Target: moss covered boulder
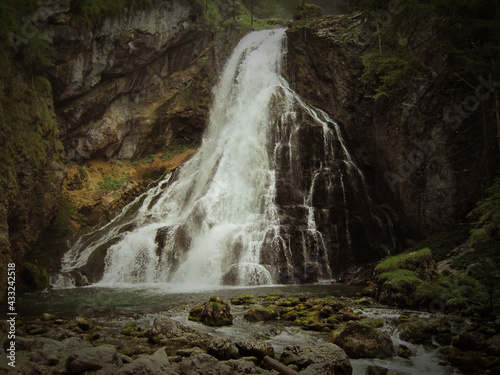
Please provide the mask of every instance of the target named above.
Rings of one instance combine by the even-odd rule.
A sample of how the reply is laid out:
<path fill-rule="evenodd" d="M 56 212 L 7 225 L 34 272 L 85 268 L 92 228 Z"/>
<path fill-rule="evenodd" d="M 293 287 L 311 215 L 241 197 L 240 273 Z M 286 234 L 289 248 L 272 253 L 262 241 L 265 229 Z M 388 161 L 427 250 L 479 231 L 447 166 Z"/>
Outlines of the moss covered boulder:
<path fill-rule="evenodd" d="M 379 302 L 405 307 L 415 307 L 415 293 L 423 284 L 435 281 L 436 277 L 436 265 L 432 257 L 432 253 L 427 247 L 418 251 L 398 255 L 390 257 L 381 262 L 375 269 L 375 277 L 378 282 L 376 296 Z M 420 299 L 425 300 L 424 295 Z"/>
<path fill-rule="evenodd" d="M 332 336 L 333 342 L 344 350 L 350 358 L 384 358 L 393 356 L 395 352 L 392 341 L 389 335 L 370 326 L 363 324 L 350 322 L 337 334 Z"/>
<path fill-rule="evenodd" d="M 449 321 L 445 316 L 439 315 L 432 317 L 426 317 L 424 318 L 416 316 L 410 316 L 402 315 L 399 320 L 400 339 L 416 344 L 428 345 L 432 345 L 433 337 L 438 342 L 444 345 L 449 345 L 451 341 L 451 327 Z"/>
<path fill-rule="evenodd" d="M 244 320 L 251 322 L 257 322 L 264 321 L 275 320 L 278 316 L 279 315 L 277 311 L 271 307 L 260 307 L 258 308 L 252 309 L 246 312 L 244 316 Z"/>
<path fill-rule="evenodd" d="M 229 304 L 220 297 L 218 296 L 212 296 L 209 301 L 206 302 L 201 305 L 197 305 L 193 307 L 190 311 L 189 316 L 189 320 L 199 322 L 209 326 L 223 326 L 232 325 L 233 321 L 233 318 Z"/>

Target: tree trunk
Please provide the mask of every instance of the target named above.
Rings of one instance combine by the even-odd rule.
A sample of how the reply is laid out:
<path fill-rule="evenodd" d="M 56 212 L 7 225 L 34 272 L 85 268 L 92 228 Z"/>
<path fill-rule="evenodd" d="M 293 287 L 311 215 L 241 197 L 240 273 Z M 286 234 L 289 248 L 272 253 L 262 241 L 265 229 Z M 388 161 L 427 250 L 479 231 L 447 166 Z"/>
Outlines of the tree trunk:
<path fill-rule="evenodd" d="M 254 17 L 254 0 L 251 0 L 251 25 L 253 25 Z"/>
<path fill-rule="evenodd" d="M 297 375 L 299 374 L 295 371 L 289 368 L 283 364 L 272 358 L 268 356 L 265 356 L 262 361 L 262 364 L 272 369 L 277 371 L 281 375 Z"/>

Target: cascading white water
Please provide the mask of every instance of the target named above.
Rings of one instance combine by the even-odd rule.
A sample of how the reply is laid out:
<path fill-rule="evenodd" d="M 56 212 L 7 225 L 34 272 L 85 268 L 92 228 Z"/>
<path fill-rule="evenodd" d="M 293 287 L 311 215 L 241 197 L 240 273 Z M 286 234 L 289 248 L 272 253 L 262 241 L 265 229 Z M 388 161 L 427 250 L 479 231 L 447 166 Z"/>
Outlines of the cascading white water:
<path fill-rule="evenodd" d="M 127 208 L 112 222 L 98 231 L 79 240 L 64 257 L 62 270 L 54 284 L 63 287 L 75 284 L 73 271 L 98 264 L 95 259 L 103 259 L 104 264 L 99 283 L 105 285 L 149 283 L 170 283 L 188 285 L 261 285 L 295 279 L 297 272 L 297 258 L 308 266 L 313 265 L 317 279 L 332 279 L 330 249 L 316 223 L 318 212 L 313 206 L 316 178 L 328 179 L 328 190 L 334 185 L 332 174 L 339 175 L 344 204 L 346 200 L 343 171 L 338 164 L 335 170 L 332 166 L 336 158 L 341 158 L 349 169 L 362 176 L 346 149 L 337 126 L 325 113 L 309 106 L 291 90 L 281 73 L 286 44 L 284 28 L 250 33 L 240 41 L 227 64 L 216 89 L 207 132 L 198 153 L 175 174 L 168 177 Z M 296 161 L 302 121 L 295 121 L 299 112 L 321 132 L 322 163 L 313 169 L 310 185 L 297 194 L 302 196 L 300 205 L 305 209 L 305 223 L 302 232 L 302 254 L 298 257 L 293 254 L 291 237 L 285 238 L 277 201 L 277 170 L 287 169 L 291 178 L 300 178 L 304 173 L 298 170 Z M 349 215 L 345 207 L 345 236 L 350 247 Z M 291 121 L 294 125 L 285 129 L 284 123 Z M 336 152 L 334 142 L 341 144 Z"/>

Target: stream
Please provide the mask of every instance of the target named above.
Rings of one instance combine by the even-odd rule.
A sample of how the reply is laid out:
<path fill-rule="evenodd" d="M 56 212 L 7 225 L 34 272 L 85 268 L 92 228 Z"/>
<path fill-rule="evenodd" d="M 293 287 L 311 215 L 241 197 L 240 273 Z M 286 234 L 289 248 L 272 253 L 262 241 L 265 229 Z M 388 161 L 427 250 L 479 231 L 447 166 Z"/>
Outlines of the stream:
<path fill-rule="evenodd" d="M 279 294 L 285 298 L 299 296 L 309 299 L 317 299 L 331 296 L 348 302 L 356 313 L 367 321 L 382 321 L 383 325 L 380 330 L 389 333 L 396 349 L 401 346 L 411 353 L 407 359 L 399 356 L 382 359 L 350 359 L 354 375 L 364 374 L 368 366 L 379 366 L 404 373 L 418 375 L 423 374 L 444 375 L 461 374 L 458 370 L 444 363 L 439 353 L 441 347 L 437 344 L 430 346 L 416 345 L 400 339 L 397 321 L 402 314 L 425 319 L 434 318 L 436 314 L 377 306 L 356 305 L 356 301 L 359 297 L 360 287 L 341 284 L 276 285 L 252 287 L 208 287 L 204 289 L 179 289 L 170 284 L 134 285 L 130 284 L 119 287 L 91 287 L 47 290 L 42 292 L 26 293 L 19 296 L 18 301 L 19 318 L 30 320 L 35 319 L 45 312 L 67 318 L 79 316 L 86 316 L 102 325 L 116 326 L 117 332 L 128 323 L 133 323 L 143 327 L 151 327 L 156 317 L 167 316 L 201 332 L 216 336 L 226 336 L 233 340 L 250 339 L 260 339 L 271 343 L 278 358 L 284 348 L 289 345 L 319 345 L 329 342 L 327 333 L 304 330 L 288 322 L 282 321 L 273 321 L 250 323 L 243 319 L 245 312 L 252 307 L 231 305 L 231 310 L 234 318 L 233 325 L 224 327 L 210 327 L 188 320 L 189 310 L 195 305 L 207 300 L 213 295 L 219 295 L 227 301 L 243 295 L 264 296 Z"/>

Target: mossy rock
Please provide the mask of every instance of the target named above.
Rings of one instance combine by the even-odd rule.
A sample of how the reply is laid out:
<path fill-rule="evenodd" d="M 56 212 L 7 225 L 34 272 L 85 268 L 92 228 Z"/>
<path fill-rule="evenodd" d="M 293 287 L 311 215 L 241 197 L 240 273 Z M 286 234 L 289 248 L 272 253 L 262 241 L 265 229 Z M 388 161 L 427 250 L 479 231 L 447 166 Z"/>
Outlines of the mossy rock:
<path fill-rule="evenodd" d="M 254 296 L 252 295 L 244 295 L 230 300 L 231 304 L 236 305 L 249 305 L 254 303 Z"/>
<path fill-rule="evenodd" d="M 128 323 L 120 332 L 120 334 L 126 336 L 132 336 L 136 334 L 142 330 L 136 325 L 138 324 L 134 323 Z"/>
<path fill-rule="evenodd" d="M 399 321 L 403 323 L 400 326 L 400 333 L 399 337 L 403 340 L 416 344 L 432 345 L 432 337 L 435 336 L 449 335 L 451 331 L 450 325 L 446 317 L 430 319 L 411 318 L 411 317 Z"/>
<path fill-rule="evenodd" d="M 284 299 L 286 298 L 279 299 L 276 303 L 277 306 L 288 307 L 292 307 L 297 306 L 300 302 L 299 298 L 295 297 L 291 297 Z"/>
<path fill-rule="evenodd" d="M 294 321 L 298 319 L 299 317 L 299 316 L 295 310 L 293 310 L 284 314 L 281 318 L 281 320 L 288 321 Z"/>
<path fill-rule="evenodd" d="M 343 309 L 348 308 L 348 305 L 345 303 L 337 299 L 332 299 L 334 300 L 329 300 L 327 301 L 328 305 L 332 308 L 334 312 L 338 312 Z"/>
<path fill-rule="evenodd" d="M 355 304 L 363 306 L 368 306 L 372 305 L 372 301 L 370 299 L 366 298 L 361 298 L 353 302 L 355 303 Z"/>
<path fill-rule="evenodd" d="M 209 301 L 206 302 L 201 305 L 194 306 L 190 311 L 188 319 L 194 321 L 210 326 L 221 326 L 232 325 L 233 321 L 233 317 L 228 303 L 218 296 L 212 296 Z"/>
<path fill-rule="evenodd" d="M 375 275 L 383 279 L 382 274 L 391 273 L 398 270 L 405 270 L 414 271 L 413 275 L 421 280 L 435 280 L 435 275 L 436 265 L 432 257 L 432 252 L 428 247 L 420 250 L 408 253 L 401 254 L 390 257 L 378 264 L 375 269 Z"/>
<path fill-rule="evenodd" d="M 463 351 L 456 348 L 452 347 L 448 349 L 447 355 L 449 362 L 460 370 L 465 373 L 488 373 L 484 370 L 497 369 L 500 365 L 500 358 L 495 356 L 489 356 L 481 351 Z M 498 372 L 490 372 L 494 374 Z"/>
<path fill-rule="evenodd" d="M 279 315 L 277 311 L 271 308 L 264 307 L 260 307 L 258 308 L 252 309 L 246 312 L 244 316 L 244 319 L 249 322 L 259 322 L 264 321 L 275 320 L 278 316 Z"/>
<path fill-rule="evenodd" d="M 357 323 L 350 322 L 333 338 L 333 343 L 341 347 L 349 357 L 354 359 L 359 358 L 384 358 L 393 356 L 395 353 L 394 347 L 390 336 L 386 333 L 369 326 Z"/>

